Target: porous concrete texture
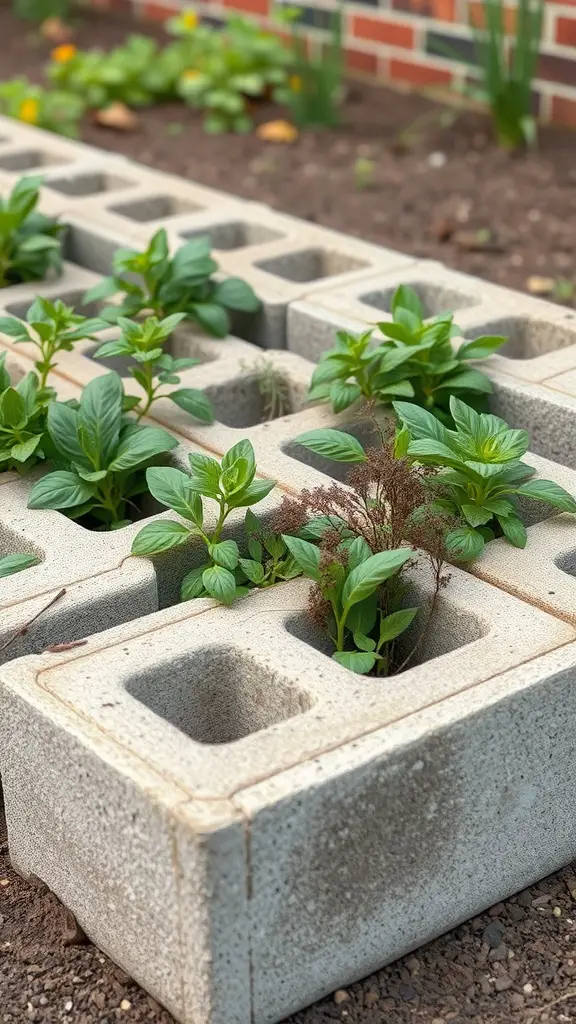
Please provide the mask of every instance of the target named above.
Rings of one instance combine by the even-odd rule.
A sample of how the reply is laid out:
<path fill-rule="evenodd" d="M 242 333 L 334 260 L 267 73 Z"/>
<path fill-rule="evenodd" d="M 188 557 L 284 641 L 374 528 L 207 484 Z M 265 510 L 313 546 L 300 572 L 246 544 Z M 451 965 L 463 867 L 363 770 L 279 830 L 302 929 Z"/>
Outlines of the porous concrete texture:
<path fill-rule="evenodd" d="M 572 716 L 576 708 L 576 518 L 527 501 L 528 545 L 522 552 L 499 539 L 467 570 L 451 567 L 424 641 L 409 666 L 391 680 L 356 676 L 334 663 L 305 611 L 309 585 L 301 579 L 252 594 L 229 609 L 204 599 L 178 605 L 181 577 L 205 558 L 198 541 L 151 560 L 131 557 L 132 538 L 151 517 L 175 518 L 151 499 L 143 501 L 140 521 L 112 534 L 88 530 L 59 513 L 26 509 L 30 477 L 0 475 L 0 553 L 36 552 L 41 563 L 0 582 L 0 762 L 12 858 L 20 871 L 40 876 L 74 912 L 89 935 L 185 1024 L 273 1024 L 312 1000 L 365 974 L 576 857 Z M 348 479 L 350 467 L 320 458 L 296 443 L 299 433 L 319 427 L 340 427 L 369 444 L 375 427 L 359 408 L 338 416 L 326 405 L 308 405 L 305 397 L 315 363 L 341 329 L 360 331 L 389 315 L 389 299 L 400 282 L 416 286 L 430 316 L 451 307 L 465 337 L 501 332 L 510 338 L 502 353 L 483 364 L 493 383 L 491 410 L 532 434 L 528 463 L 576 495 L 576 319 L 573 312 L 307 223 L 0 118 L 0 189 L 5 193 L 23 171 L 44 170 L 41 207 L 69 224 L 63 277 L 0 291 L 0 310 L 22 317 L 36 293 L 74 303 L 110 269 L 116 247 L 143 248 L 157 228 L 166 227 L 172 252 L 187 238 L 209 235 L 221 272 L 246 278 L 264 301 L 258 318 L 233 317 L 231 337 L 218 341 L 182 325 L 168 342 L 172 355 L 199 357 L 201 364 L 182 373 L 182 385 L 204 389 L 214 403 L 216 423 L 200 424 L 165 398 L 153 408 L 151 420 L 171 430 L 180 442 L 165 462 L 186 469 L 191 449 L 220 456 L 243 436 L 254 444 L 259 475 L 278 482 L 258 511 L 268 523 L 285 493 Z M 65 401 L 96 375 L 117 368 L 129 393 L 139 393 L 123 362 L 94 360 L 95 342 L 86 340 L 60 357 L 50 382 Z M 34 365 L 34 349 L 0 336 L 14 381 Z M 274 373 L 285 403 L 267 415 L 265 382 Z M 244 510 L 231 517 L 225 535 L 242 541 Z M 412 569 L 417 597 L 430 594 L 427 573 Z"/>
<path fill-rule="evenodd" d="M 354 752 L 362 737 L 429 706 L 442 706 L 453 693 L 480 685 L 505 669 L 574 639 L 574 629 L 456 570 L 452 587 L 440 596 L 432 631 L 433 647 L 395 682 L 393 692 L 381 682 L 353 676 L 306 642 L 306 583 L 298 581 L 256 594 L 226 611 L 201 600 L 148 617 L 145 633 L 141 621 L 92 637 L 86 646 L 67 653 L 19 659 L 3 671 L 0 705 L 0 725 L 1 764 L 12 857 L 21 872 L 39 874 L 75 914 L 85 931 L 182 1021 L 227 1024 L 273 1021 L 332 987 L 324 968 L 328 954 L 319 928 L 298 981 L 294 964 L 305 948 L 291 945 L 290 936 L 304 927 L 297 885 L 293 901 L 286 887 L 298 859 L 286 826 L 298 812 L 298 796 L 284 811 L 278 798 L 290 769 L 306 771 L 306 803 L 322 781 L 322 754 Z M 341 871 L 363 888 L 358 863 L 366 822 L 359 813 L 341 816 L 339 828 L 347 832 L 347 854 L 340 853 L 337 868 L 329 859 L 312 860 L 307 876 L 310 902 L 321 899 Z M 373 898 L 369 914 L 381 948 L 397 941 L 388 924 L 388 885 Z M 277 912 L 278 886 L 285 906 L 282 933 L 267 939 L 286 957 L 287 986 L 279 958 L 264 951 L 265 935 Z M 346 771 L 344 785 L 335 773 L 326 801 L 336 807 L 351 781 Z M 384 787 L 393 807 L 406 781 L 400 773 Z M 275 841 L 261 835 L 269 817 L 279 817 Z M 263 786 L 268 798 L 255 816 L 244 807 L 261 796 Z M 321 826 L 313 829 L 315 842 L 329 838 Z M 50 762 L 41 780 L 34 782 L 50 750 Z M 51 828 L 50 850 L 44 852 L 42 838 Z M 249 882 L 254 863 L 258 882 Z"/>

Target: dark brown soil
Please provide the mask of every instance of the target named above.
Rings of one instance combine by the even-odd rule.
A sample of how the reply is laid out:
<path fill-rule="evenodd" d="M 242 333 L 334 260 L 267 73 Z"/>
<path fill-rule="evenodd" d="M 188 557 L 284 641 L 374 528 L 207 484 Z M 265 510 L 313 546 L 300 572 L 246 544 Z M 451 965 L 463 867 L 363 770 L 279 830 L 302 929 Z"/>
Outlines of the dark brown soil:
<path fill-rule="evenodd" d="M 339 992 L 291 1018 L 287 1024 L 324 1024 L 330 1020 L 353 1024 L 505 1024 L 510 1021 L 526 1024 L 564 1024 L 576 1018 L 576 865 L 572 865 L 359 983 Z M 0 1023 L 5 1024 L 63 1024 L 112 1024 L 117 1020 L 142 1024 L 174 1024 L 173 1018 L 95 947 L 78 935 L 72 918 L 45 887 L 28 885 L 10 867 L 0 808 Z"/>
<path fill-rule="evenodd" d="M 136 131 L 124 134 L 85 123 L 83 140 L 185 177 L 268 204 L 301 217 L 419 256 L 441 260 L 453 267 L 523 290 L 530 276 L 576 280 L 576 133 L 551 127 L 541 131 L 539 153 L 513 158 L 494 146 L 488 120 L 477 113 L 463 112 L 452 127 L 442 127 L 438 118 L 444 109 L 420 97 L 354 82 L 350 84 L 341 130 L 303 134 L 292 146 L 262 142 L 255 136 L 205 136 L 200 115 L 177 103 L 141 112 Z M 50 46 L 13 17 L 8 7 L 0 7 L 1 78 L 24 74 L 40 80 Z M 135 24 L 112 14 L 85 14 L 77 21 L 75 39 L 77 46 L 110 46 L 120 43 Z M 375 162 L 371 187 L 359 191 L 354 177 L 357 158 Z M 256 121 L 267 121 L 282 113 L 264 103 L 255 108 Z M 402 148 L 402 137 L 412 125 L 408 148 Z M 162 29 L 139 26 L 161 38 Z"/>

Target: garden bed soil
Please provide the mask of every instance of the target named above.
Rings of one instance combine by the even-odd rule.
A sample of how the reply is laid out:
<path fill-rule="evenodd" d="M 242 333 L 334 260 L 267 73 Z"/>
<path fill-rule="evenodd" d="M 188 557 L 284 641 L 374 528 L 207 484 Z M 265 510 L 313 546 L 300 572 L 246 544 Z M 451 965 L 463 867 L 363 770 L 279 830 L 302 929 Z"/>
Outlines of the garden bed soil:
<path fill-rule="evenodd" d="M 202 116 L 177 102 L 138 112 L 137 130 L 128 133 L 102 128 L 87 120 L 82 128 L 82 140 L 195 181 L 261 202 L 303 218 L 420 257 L 438 259 L 456 269 L 525 291 L 529 277 L 576 280 L 576 132 L 553 127 L 541 129 L 538 153 L 513 157 L 495 147 L 488 119 L 473 112 L 462 112 L 452 127 L 441 127 L 440 116 L 447 109 L 419 96 L 350 81 L 340 130 L 303 133 L 290 145 L 262 142 L 255 134 L 208 136 L 202 130 Z M 0 36 L 3 42 L 1 78 L 24 74 L 39 81 L 51 48 L 29 25 L 15 19 L 8 7 L 0 7 Z M 167 40 L 160 26 L 138 24 L 110 12 L 78 14 L 73 41 L 80 47 L 109 47 L 120 44 L 128 31 L 144 31 Z M 359 191 L 354 178 L 357 159 L 375 162 L 371 187 Z M 254 105 L 254 118 L 259 124 L 284 114 L 270 103 Z"/>
<path fill-rule="evenodd" d="M 326 1024 L 331 1021 L 361 1024 L 565 1024 L 576 1016 L 576 863 L 537 884 L 361 982 L 337 992 L 316 1005 L 293 1016 L 286 1024 Z M 174 1024 L 173 1018 L 79 932 L 73 919 L 46 888 L 23 881 L 12 869 L 8 858 L 4 821 L 0 810 L 0 1024 L 115 1024 L 116 1020 L 134 1024 Z"/>

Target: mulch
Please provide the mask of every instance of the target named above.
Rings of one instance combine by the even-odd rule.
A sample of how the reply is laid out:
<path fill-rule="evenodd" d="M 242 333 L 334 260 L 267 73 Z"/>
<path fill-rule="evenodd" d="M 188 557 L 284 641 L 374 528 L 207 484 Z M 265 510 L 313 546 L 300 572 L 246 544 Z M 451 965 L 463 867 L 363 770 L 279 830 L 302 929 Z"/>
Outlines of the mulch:
<path fill-rule="evenodd" d="M 340 130 L 303 134 L 289 147 L 261 142 L 254 136 L 205 136 L 200 115 L 177 103 L 139 113 L 138 129 L 129 133 L 112 132 L 86 121 L 81 137 L 87 142 L 208 185 L 263 202 L 292 214 L 420 257 L 438 259 L 459 270 L 523 290 L 530 275 L 576 280 L 576 135 L 556 128 L 542 129 L 538 153 L 513 158 L 494 147 L 488 121 L 477 113 L 463 112 L 450 128 L 440 122 L 443 109 L 425 98 L 350 82 Z M 321 1024 L 336 1020 L 354 1024 L 506 1024 L 561 1024 L 576 1019 L 576 864 L 548 878 L 385 969 L 291 1018 L 290 1024 Z M 24 881 L 11 869 L 0 807 L 0 1024 L 62 1024 L 111 1024 L 118 1020 L 140 1024 L 171 1024 L 172 1017 L 77 931 L 69 914 L 44 886 Z M 27 25 L 24 29 L 6 5 L 0 7 L 1 78 L 24 74 L 40 82 L 50 47 Z M 111 14 L 84 13 L 75 26 L 76 45 L 109 47 L 120 43 L 135 25 Z M 374 161 L 370 187 L 358 189 L 355 169 L 358 159 Z M 257 123 L 280 115 L 271 104 L 254 107 Z M 161 37 L 162 28 L 146 26 L 144 30 Z"/>

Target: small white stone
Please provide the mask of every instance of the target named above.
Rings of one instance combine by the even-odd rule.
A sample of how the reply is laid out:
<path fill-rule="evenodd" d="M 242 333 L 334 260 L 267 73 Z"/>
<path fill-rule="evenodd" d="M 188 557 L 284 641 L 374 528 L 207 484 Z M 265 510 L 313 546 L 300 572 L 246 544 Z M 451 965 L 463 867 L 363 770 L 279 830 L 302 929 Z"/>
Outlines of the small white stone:
<path fill-rule="evenodd" d="M 434 151 L 428 155 L 428 163 L 432 168 L 439 169 L 445 166 L 447 162 L 447 158 L 446 154 L 440 151 Z"/>

